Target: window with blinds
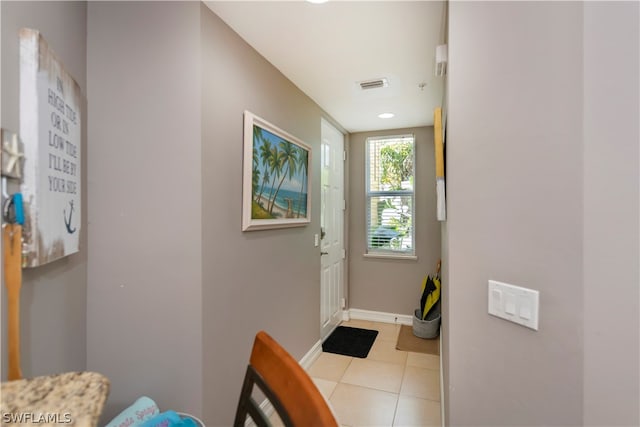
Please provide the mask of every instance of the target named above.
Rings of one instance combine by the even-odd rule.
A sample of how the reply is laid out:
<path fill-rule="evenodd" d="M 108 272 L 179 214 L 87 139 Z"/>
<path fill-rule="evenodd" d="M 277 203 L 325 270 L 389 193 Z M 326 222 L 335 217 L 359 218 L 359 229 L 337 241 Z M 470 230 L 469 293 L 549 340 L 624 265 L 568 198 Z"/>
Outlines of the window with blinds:
<path fill-rule="evenodd" d="M 414 197 L 415 155 L 413 134 L 400 136 L 368 138 L 366 144 L 366 209 L 367 253 L 371 254 L 408 255 L 415 256 L 414 240 L 415 240 L 413 223 L 414 213 Z"/>

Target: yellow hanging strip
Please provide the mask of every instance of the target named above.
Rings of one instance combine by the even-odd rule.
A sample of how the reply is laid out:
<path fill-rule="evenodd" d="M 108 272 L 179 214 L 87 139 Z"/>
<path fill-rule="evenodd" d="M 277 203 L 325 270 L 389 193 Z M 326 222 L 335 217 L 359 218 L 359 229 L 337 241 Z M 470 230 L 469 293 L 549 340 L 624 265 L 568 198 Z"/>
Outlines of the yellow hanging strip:
<path fill-rule="evenodd" d="M 5 285 L 7 290 L 8 306 L 8 380 L 14 380 L 22 378 L 20 362 L 20 293 L 22 282 L 22 225 L 13 223 L 3 224 L 4 267 Z"/>

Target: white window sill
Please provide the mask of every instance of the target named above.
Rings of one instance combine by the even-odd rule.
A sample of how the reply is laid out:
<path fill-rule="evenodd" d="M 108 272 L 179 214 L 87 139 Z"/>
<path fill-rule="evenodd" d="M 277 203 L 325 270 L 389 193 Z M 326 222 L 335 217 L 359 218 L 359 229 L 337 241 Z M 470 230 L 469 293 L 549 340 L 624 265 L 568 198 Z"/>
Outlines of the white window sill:
<path fill-rule="evenodd" d="M 407 260 L 418 260 L 418 257 L 414 255 L 405 255 L 389 253 L 365 253 L 363 256 L 366 258 L 392 259 Z"/>

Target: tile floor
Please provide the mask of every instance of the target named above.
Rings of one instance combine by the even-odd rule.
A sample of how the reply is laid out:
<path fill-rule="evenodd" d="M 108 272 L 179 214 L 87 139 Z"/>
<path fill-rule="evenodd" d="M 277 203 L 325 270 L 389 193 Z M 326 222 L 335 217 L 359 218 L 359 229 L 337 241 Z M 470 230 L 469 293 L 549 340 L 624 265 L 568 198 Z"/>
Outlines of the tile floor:
<path fill-rule="evenodd" d="M 363 359 L 343 356 L 329 353 L 322 353 L 308 371 L 320 390 L 330 402 L 341 425 L 347 427 L 400 426 L 441 426 L 439 356 L 400 351 L 395 348 L 400 325 L 357 320 L 352 320 L 341 324 L 347 326 L 378 330 L 379 334 L 367 358 Z"/>

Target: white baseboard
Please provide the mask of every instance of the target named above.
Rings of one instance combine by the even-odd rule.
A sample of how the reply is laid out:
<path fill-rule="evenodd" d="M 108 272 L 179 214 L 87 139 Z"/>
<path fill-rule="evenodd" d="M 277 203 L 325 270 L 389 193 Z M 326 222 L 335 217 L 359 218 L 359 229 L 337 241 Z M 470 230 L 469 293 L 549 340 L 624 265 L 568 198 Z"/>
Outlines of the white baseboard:
<path fill-rule="evenodd" d="M 307 371 L 310 367 L 321 354 L 322 352 L 322 341 L 318 340 L 306 354 L 301 358 L 299 362 L 302 367 Z"/>
<path fill-rule="evenodd" d="M 410 325 L 413 325 L 413 315 L 407 315 L 383 312 L 382 312 L 351 308 L 348 311 L 350 319 L 366 320 L 386 323 Z"/>

